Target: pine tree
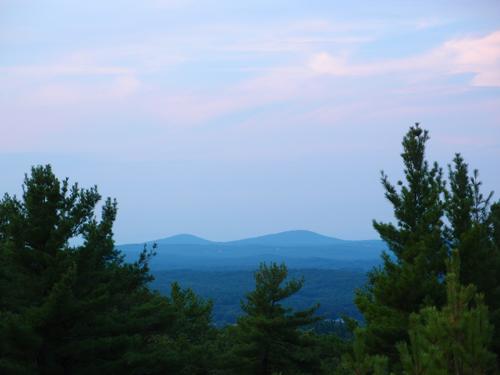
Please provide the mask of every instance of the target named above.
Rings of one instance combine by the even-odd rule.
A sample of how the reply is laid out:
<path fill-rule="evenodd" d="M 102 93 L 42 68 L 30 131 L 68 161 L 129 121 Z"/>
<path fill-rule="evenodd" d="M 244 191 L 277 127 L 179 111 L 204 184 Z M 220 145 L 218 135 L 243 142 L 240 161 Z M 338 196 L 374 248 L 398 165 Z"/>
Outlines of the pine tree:
<path fill-rule="evenodd" d="M 317 306 L 301 311 L 294 311 L 290 308 L 283 305 L 283 301 L 297 292 L 302 288 L 303 280 L 292 280 L 286 281 L 288 273 L 286 266 L 273 263 L 269 266 L 262 264 L 255 274 L 256 285 L 255 290 L 249 293 L 241 306 L 245 314 L 238 320 L 236 334 L 236 346 L 234 352 L 236 356 L 233 365 L 233 372 L 240 374 L 247 374 L 270 375 L 274 373 L 297 374 L 318 373 L 320 364 L 313 347 L 308 346 L 314 342 L 300 329 L 318 320 L 314 316 Z"/>
<path fill-rule="evenodd" d="M 472 285 L 465 287 L 460 284 L 460 264 L 458 252 L 455 252 L 449 263 L 446 279 L 447 297 L 447 303 L 441 310 L 434 306 L 424 308 L 417 314 L 412 314 L 409 335 L 409 344 L 403 343 L 398 346 L 403 367 L 403 374 L 413 375 L 422 374 L 443 374 L 470 375 L 493 374 L 495 365 L 495 355 L 487 349 L 492 337 L 493 328 L 488 319 L 488 310 L 483 301 L 482 295 L 476 293 L 476 288 Z"/>
<path fill-rule="evenodd" d="M 375 269 L 369 275 L 368 285 L 357 293 L 355 301 L 366 321 L 363 334 L 366 339 L 366 347 L 369 354 L 377 354 L 388 355 L 391 362 L 397 362 L 398 358 L 396 343 L 407 339 L 408 320 L 411 313 L 419 311 L 422 307 L 432 305 L 441 306 L 445 298 L 445 292 L 442 280 L 445 273 L 445 262 L 448 253 L 443 233 L 443 224 L 442 219 L 444 207 L 443 196 L 444 185 L 441 170 L 435 162 L 431 167 L 425 158 L 425 147 L 429 139 L 428 132 L 416 125 L 410 128 L 403 140 L 403 151 L 402 155 L 406 184 L 398 180 L 399 189 L 389 182 L 388 177 L 382 171 L 382 183 L 385 189 L 385 196 L 393 206 L 396 223 L 381 223 L 374 220 L 374 226 L 393 254 L 383 253 L 383 266 Z"/>
<path fill-rule="evenodd" d="M 485 302 L 490 311 L 496 332 L 493 344 L 496 349 L 497 354 L 500 354 L 500 250 L 495 245 L 494 235 L 490 224 L 491 220 L 492 210 L 490 203 L 493 193 L 483 196 L 477 170 L 470 177 L 467 165 L 458 153 L 453 160 L 453 167 L 449 166 L 449 176 L 450 186 L 446 195 L 446 215 L 449 222 L 448 237 L 451 247 L 456 248 L 460 255 L 461 262 L 460 281 L 463 285 L 474 284 L 480 293 L 484 295 Z"/>
<path fill-rule="evenodd" d="M 344 375 L 352 374 L 357 375 L 388 375 L 388 358 L 383 355 L 371 355 L 367 353 L 365 330 L 358 327 L 354 332 L 355 336 L 352 347 L 352 352 L 342 355 L 342 362 L 340 370 L 338 373 Z"/>
<path fill-rule="evenodd" d="M 175 287 L 170 299 L 148 289 L 148 284 L 152 279 L 147 265 L 153 251 L 143 251 L 135 263 L 126 263 L 114 244 L 112 228 L 117 212 L 116 202 L 108 199 L 103 203 L 100 221 L 95 216 L 95 208 L 100 199 L 96 188 L 84 189 L 57 179 L 48 165 L 32 168 L 31 176 L 26 176 L 22 199 L 6 195 L 0 203 L 0 256 L 2 261 L 1 284 L 0 317 L 0 373 L 27 374 L 97 374 L 112 373 L 149 374 L 178 373 L 200 374 L 208 371 L 197 355 L 192 362 L 177 360 L 183 352 L 185 356 L 200 352 L 200 342 L 206 339 L 210 328 L 211 305 L 197 299 L 192 292 Z M 72 245 L 70 241 L 76 237 L 82 238 L 82 245 Z M 195 362 L 196 370 L 191 371 Z"/>

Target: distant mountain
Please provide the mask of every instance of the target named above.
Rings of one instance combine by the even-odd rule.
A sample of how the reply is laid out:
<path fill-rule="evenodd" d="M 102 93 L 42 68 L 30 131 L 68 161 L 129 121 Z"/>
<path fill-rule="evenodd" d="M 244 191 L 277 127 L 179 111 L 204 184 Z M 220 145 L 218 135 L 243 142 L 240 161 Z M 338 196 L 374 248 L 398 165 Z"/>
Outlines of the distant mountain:
<path fill-rule="evenodd" d="M 152 241 L 147 241 L 146 243 L 153 243 L 171 245 L 211 245 L 215 244 L 232 246 L 236 245 L 241 246 L 251 245 L 270 246 L 318 246 L 333 245 L 341 243 L 350 242 L 338 238 L 330 237 L 306 230 L 291 230 L 282 232 L 255 237 L 229 241 L 213 241 L 189 234 L 180 234 Z"/>
<path fill-rule="evenodd" d="M 381 252 L 386 249 L 386 244 L 379 240 L 351 241 L 343 240 L 304 230 L 295 230 L 235 241 L 221 242 L 210 241 L 190 234 L 182 234 L 140 244 L 124 244 L 116 247 L 124 253 L 126 261 L 135 261 L 145 245 L 149 247 L 154 243 L 158 245 L 157 254 L 152 260 L 150 265 L 153 270 L 182 269 L 256 269 L 261 262 L 284 262 L 293 268 L 319 268 L 324 269 L 355 268 L 368 269 L 379 263 Z"/>
<path fill-rule="evenodd" d="M 175 235 L 170 237 L 159 239 L 155 241 L 150 241 L 158 244 L 158 245 L 162 244 L 169 245 L 203 245 L 212 244 L 213 242 L 194 235 L 188 234 L 181 234 Z"/>
<path fill-rule="evenodd" d="M 306 246 L 317 246 L 334 245 L 343 242 L 343 240 L 322 235 L 311 231 L 303 230 L 292 230 L 278 233 L 234 241 L 226 242 L 226 244 L 233 245 L 250 245 L 273 246 L 289 247 Z"/>

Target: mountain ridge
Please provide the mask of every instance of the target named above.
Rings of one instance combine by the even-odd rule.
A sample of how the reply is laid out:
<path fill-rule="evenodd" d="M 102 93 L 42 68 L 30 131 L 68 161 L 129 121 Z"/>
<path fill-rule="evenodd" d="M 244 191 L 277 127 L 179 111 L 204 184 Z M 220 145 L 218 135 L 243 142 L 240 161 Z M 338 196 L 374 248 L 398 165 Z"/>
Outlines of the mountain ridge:
<path fill-rule="evenodd" d="M 139 244 L 129 244 L 117 245 L 117 249 L 122 251 L 127 261 L 135 261 L 145 245 L 150 248 L 156 242 L 156 256 L 151 259 L 150 267 L 155 270 L 174 269 L 205 269 L 224 268 L 228 269 L 257 268 L 261 262 L 270 262 L 285 263 L 296 268 L 360 268 L 367 269 L 379 263 L 381 252 L 387 248 L 382 240 L 364 240 L 358 241 L 337 239 L 309 231 L 295 230 L 239 240 L 223 242 L 210 241 L 197 236 L 186 234 L 178 235 Z"/>
<path fill-rule="evenodd" d="M 117 246 L 123 246 L 145 244 L 151 244 L 155 243 L 169 245 L 227 245 L 234 246 L 247 245 L 270 246 L 325 246 L 334 244 L 368 242 L 376 242 L 380 241 L 376 239 L 362 240 L 346 240 L 321 234 L 313 231 L 308 230 L 296 229 L 262 235 L 227 241 L 214 241 L 195 235 L 187 233 L 178 234 L 145 242 L 127 243 L 120 244 Z"/>

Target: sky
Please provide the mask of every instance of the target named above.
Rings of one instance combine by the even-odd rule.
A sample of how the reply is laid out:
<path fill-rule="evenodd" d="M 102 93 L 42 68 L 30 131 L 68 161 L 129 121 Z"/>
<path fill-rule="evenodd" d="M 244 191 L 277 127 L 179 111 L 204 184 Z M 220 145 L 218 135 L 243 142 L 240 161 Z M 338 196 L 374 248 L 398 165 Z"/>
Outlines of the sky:
<path fill-rule="evenodd" d="M 0 0 L 0 191 L 19 195 L 24 175 L 32 165 L 52 163 L 55 173 L 87 188 L 97 183 L 101 194 L 118 199 L 119 212 L 114 234 L 118 243 L 146 241 L 180 233 L 190 233 L 214 240 L 229 240 L 293 229 L 306 229 L 345 239 L 376 239 L 371 220 L 392 221 L 390 205 L 384 198 L 379 176 L 382 168 L 394 182 L 402 175 L 401 140 L 410 125 L 418 121 L 430 134 L 427 157 L 445 167 L 458 151 L 473 168 L 478 168 L 486 190 L 497 190 L 496 199 L 500 197 L 500 1 L 298 1 L 112 0 L 104 1 Z"/>

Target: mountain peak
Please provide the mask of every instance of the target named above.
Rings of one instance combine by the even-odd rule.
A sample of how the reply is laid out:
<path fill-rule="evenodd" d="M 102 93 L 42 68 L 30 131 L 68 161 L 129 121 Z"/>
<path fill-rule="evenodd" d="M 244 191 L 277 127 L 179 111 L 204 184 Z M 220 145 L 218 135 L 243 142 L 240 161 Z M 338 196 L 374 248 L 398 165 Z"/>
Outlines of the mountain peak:
<path fill-rule="evenodd" d="M 156 243 L 159 245 L 212 245 L 216 244 L 223 245 L 231 245 L 242 246 L 253 245 L 269 247 L 325 246 L 336 245 L 343 243 L 351 242 L 327 236 L 308 230 L 289 230 L 260 236 L 230 241 L 212 241 L 190 234 L 179 234 L 147 242 L 149 243 Z"/>
<path fill-rule="evenodd" d="M 172 236 L 156 240 L 155 242 L 159 244 L 159 245 L 163 244 L 168 245 L 200 245 L 209 244 L 213 242 L 191 234 L 179 234 Z"/>
<path fill-rule="evenodd" d="M 316 246 L 336 244 L 337 243 L 342 242 L 342 240 L 335 238 L 326 236 L 307 230 L 292 230 L 261 236 L 229 242 L 229 244 L 240 245 L 253 245 L 276 246 Z"/>

